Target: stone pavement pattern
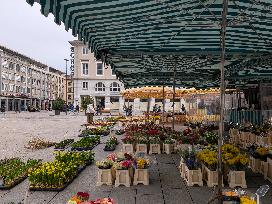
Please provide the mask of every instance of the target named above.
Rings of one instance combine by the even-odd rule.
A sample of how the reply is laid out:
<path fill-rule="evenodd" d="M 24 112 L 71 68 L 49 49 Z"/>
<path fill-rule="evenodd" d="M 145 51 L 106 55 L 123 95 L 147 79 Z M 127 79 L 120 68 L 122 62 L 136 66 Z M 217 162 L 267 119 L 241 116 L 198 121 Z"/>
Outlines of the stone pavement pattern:
<path fill-rule="evenodd" d="M 28 191 L 28 181 L 26 180 L 12 189 L 7 191 L 0 191 L 0 204 L 17 203 L 26 201 L 27 204 L 65 204 L 70 197 L 79 191 L 86 191 L 90 193 L 91 198 L 110 197 L 114 198 L 120 204 L 205 204 L 213 194 L 213 189 L 206 187 L 187 187 L 181 178 L 177 168 L 179 164 L 179 156 L 175 154 L 171 155 L 151 155 L 152 164 L 150 168 L 150 186 L 139 185 L 130 187 L 131 188 L 107 186 L 96 187 L 96 179 L 97 169 L 95 165 L 88 166 L 63 192 Z M 80 125 L 85 122 L 85 116 L 49 116 L 49 113 L 23 113 L 19 115 L 12 114 L 4 119 L 0 119 L 0 133 L 1 137 L 0 142 L 1 157 L 19 156 L 26 159 L 31 157 L 40 158 L 47 161 L 53 159 L 53 148 L 49 148 L 44 150 L 30 151 L 23 147 L 32 136 L 37 136 L 54 141 L 59 141 L 65 138 L 72 138 L 79 139 L 77 136 L 82 128 Z M 258 186 L 269 183 L 263 180 L 262 176 L 248 172 L 249 177 L 247 181 L 249 191 L 255 192 Z M 94 150 L 96 160 L 103 159 L 109 153 L 103 151 L 104 144 L 99 144 Z M 263 204 L 272 204 L 271 189 L 263 201 Z M 109 137 L 102 137 L 102 143 L 106 141 Z M 116 151 L 121 151 L 121 144 L 119 144 Z M 117 136 L 120 141 L 121 136 Z"/>

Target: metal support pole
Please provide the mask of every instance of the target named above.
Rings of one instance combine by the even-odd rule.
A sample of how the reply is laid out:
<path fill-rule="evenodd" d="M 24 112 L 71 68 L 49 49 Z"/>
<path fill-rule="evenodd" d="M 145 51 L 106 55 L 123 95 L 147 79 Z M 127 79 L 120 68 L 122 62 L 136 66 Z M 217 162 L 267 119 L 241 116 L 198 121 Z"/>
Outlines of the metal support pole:
<path fill-rule="evenodd" d="M 67 64 L 69 60 L 68 59 L 64 59 L 66 63 L 66 90 L 65 88 L 66 96 L 66 109 L 65 110 L 67 116 L 68 102 L 68 82 L 67 71 L 68 65 Z"/>
<path fill-rule="evenodd" d="M 163 85 L 163 106 L 162 119 L 162 123 L 164 127 L 165 113 L 165 85 Z"/>
<path fill-rule="evenodd" d="M 224 71 L 225 61 L 225 48 L 226 32 L 227 20 L 228 4 L 228 0 L 222 0 L 223 4 L 222 18 L 221 33 L 221 73 L 220 94 L 220 107 L 221 105 L 220 112 L 219 135 L 218 142 L 218 193 L 217 191 L 219 198 L 218 203 L 221 204 L 223 203 L 222 196 L 222 174 L 223 176 L 222 169 L 222 148 L 224 129 L 224 121 L 225 95 L 225 75 Z"/>
<path fill-rule="evenodd" d="M 175 125 L 175 115 L 174 117 L 175 109 L 175 92 L 176 80 L 175 82 L 176 74 L 177 62 L 175 58 L 174 76 L 173 74 L 173 106 L 172 104 L 173 108 L 172 112 L 173 117 L 172 122 L 172 128 L 174 131 Z"/>

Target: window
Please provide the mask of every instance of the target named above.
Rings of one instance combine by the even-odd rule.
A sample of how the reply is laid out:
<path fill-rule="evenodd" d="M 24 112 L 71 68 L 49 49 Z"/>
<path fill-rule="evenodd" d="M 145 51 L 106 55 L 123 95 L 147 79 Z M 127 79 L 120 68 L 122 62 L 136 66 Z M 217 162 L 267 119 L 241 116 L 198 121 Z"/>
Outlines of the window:
<path fill-rule="evenodd" d="M 12 69 L 10 70 L 14 69 L 14 64 L 13 63 L 9 63 L 9 69 Z"/>
<path fill-rule="evenodd" d="M 16 67 L 16 72 L 20 72 L 21 69 L 19 64 L 17 64 Z"/>
<path fill-rule="evenodd" d="M 110 91 L 113 92 L 119 92 L 120 90 L 120 86 L 117 82 L 113 82 L 110 86 Z"/>
<path fill-rule="evenodd" d="M 88 67 L 88 63 L 82 63 L 82 71 L 83 75 L 88 75 L 88 70 L 89 72 Z"/>
<path fill-rule="evenodd" d="M 89 50 L 88 49 L 87 47 L 83 47 L 82 51 L 83 55 L 87 55 Z"/>
<path fill-rule="evenodd" d="M 95 91 L 98 92 L 105 92 L 105 86 L 102 82 L 98 82 L 95 87 Z"/>
<path fill-rule="evenodd" d="M 88 88 L 88 82 L 83 82 L 82 84 L 82 88 L 87 90 Z"/>
<path fill-rule="evenodd" d="M 68 95 L 68 100 L 71 100 L 72 99 L 72 95 Z"/>
<path fill-rule="evenodd" d="M 161 102 L 162 104 L 163 100 L 164 99 L 155 99 L 155 103 L 157 103 Z"/>
<path fill-rule="evenodd" d="M 16 85 L 9 85 L 9 91 L 12 92 L 14 91 L 14 86 Z"/>
<path fill-rule="evenodd" d="M 140 99 L 140 102 L 148 102 L 148 99 Z"/>
<path fill-rule="evenodd" d="M 97 73 L 96 71 L 97 75 L 103 75 L 103 64 L 102 63 L 98 63 L 96 64 L 97 68 Z"/>
<path fill-rule="evenodd" d="M 110 97 L 110 101 L 111 103 L 118 102 L 119 102 L 119 97 Z"/>
<path fill-rule="evenodd" d="M 125 102 L 128 102 L 133 103 L 134 101 L 134 99 L 125 99 Z"/>
<path fill-rule="evenodd" d="M 3 92 L 5 90 L 5 86 L 3 82 L 2 83 L 2 87 L 1 88 Z"/>

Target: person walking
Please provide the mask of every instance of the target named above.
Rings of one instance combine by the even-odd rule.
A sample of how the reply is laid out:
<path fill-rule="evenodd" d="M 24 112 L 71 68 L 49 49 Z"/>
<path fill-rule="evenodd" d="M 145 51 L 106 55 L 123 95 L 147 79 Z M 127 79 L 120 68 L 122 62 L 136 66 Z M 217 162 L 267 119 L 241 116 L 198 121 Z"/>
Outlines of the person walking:
<path fill-rule="evenodd" d="M 77 103 L 76 107 L 76 111 L 78 115 L 79 113 L 79 105 Z"/>

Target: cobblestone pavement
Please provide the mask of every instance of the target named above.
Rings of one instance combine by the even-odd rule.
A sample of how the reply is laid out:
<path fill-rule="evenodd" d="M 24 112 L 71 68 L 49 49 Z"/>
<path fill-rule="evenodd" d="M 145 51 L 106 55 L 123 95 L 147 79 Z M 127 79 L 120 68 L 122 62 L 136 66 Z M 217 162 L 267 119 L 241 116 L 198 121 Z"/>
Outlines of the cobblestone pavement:
<path fill-rule="evenodd" d="M 161 155 L 152 155 L 150 158 L 152 162 L 150 169 L 150 186 L 145 186 L 141 185 L 129 187 L 118 187 L 106 186 L 96 187 L 96 179 L 97 169 L 94 165 L 88 166 L 63 192 L 28 191 L 28 181 L 26 180 L 12 189 L 7 191 L 0 191 L 0 204 L 17 203 L 22 202 L 29 204 L 65 204 L 70 197 L 79 191 L 88 191 L 93 199 L 103 197 L 111 197 L 117 200 L 118 204 L 195 204 L 205 204 L 213 194 L 213 189 L 206 187 L 187 187 L 183 180 L 182 180 L 178 171 L 179 160 L 179 156 L 175 154 L 171 155 Z M 38 136 L 53 141 L 59 141 L 65 138 L 72 138 L 79 139 L 77 136 L 82 128 L 80 125 L 85 122 L 85 117 L 81 115 L 76 116 L 72 115 L 50 116 L 51 113 L 22 113 L 18 114 L 10 114 L 4 119 L 0 119 L 0 133 L 1 139 L 0 143 L 1 157 L 10 157 L 15 156 L 25 158 L 40 158 L 46 161 L 53 160 L 53 148 L 49 148 L 44 150 L 30 151 L 25 149 L 24 146 L 31 137 Z M 248 172 L 247 182 L 249 191 L 255 192 L 258 186 L 265 184 L 271 184 L 263 180 L 261 175 Z M 103 151 L 104 143 L 109 137 L 102 137 L 102 143 L 94 149 L 96 161 L 102 159 L 109 153 Z M 272 204 L 271 189 L 268 194 L 262 201 L 263 204 Z M 121 151 L 121 144 L 119 144 L 116 151 Z M 121 136 L 117 136 L 120 140 Z"/>

